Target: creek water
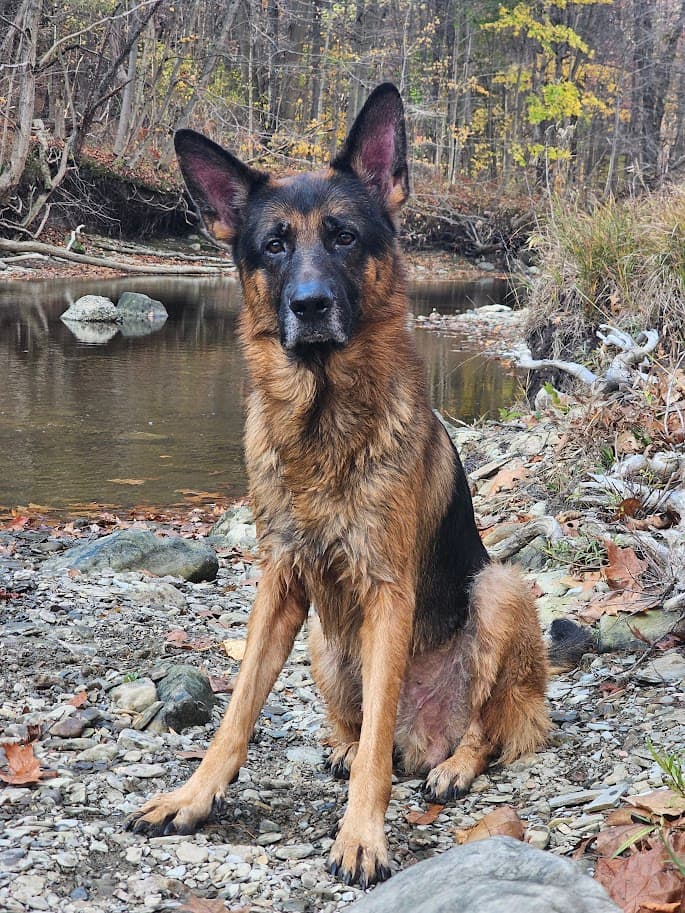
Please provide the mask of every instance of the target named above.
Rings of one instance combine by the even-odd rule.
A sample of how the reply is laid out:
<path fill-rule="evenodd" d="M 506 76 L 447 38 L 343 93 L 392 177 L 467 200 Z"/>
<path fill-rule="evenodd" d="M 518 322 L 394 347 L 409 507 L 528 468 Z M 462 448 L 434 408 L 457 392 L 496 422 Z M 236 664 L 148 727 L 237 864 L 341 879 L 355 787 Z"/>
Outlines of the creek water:
<path fill-rule="evenodd" d="M 94 506 L 124 508 L 140 505 L 161 508 L 245 495 L 246 481 L 242 454 L 243 404 L 247 383 L 236 333 L 241 294 L 236 280 L 128 278 L 111 281 L 71 280 L 38 280 L 0 284 L 0 508 L 34 505 L 76 513 Z M 417 330 L 417 347 L 425 363 L 433 406 L 452 418 L 470 421 L 511 402 L 517 385 L 513 370 L 483 356 L 476 340 Z M 90 333 L 80 338 L 58 318 L 72 301 L 89 292 L 115 299 L 125 290 L 141 291 L 164 302 L 170 317 L 162 327 L 147 335 L 129 335 L 129 331 L 112 329 L 97 339 Z M 415 313 L 453 313 L 484 304 L 504 301 L 508 288 L 503 280 L 484 279 L 479 281 L 423 282 L 411 286 L 411 304 Z"/>

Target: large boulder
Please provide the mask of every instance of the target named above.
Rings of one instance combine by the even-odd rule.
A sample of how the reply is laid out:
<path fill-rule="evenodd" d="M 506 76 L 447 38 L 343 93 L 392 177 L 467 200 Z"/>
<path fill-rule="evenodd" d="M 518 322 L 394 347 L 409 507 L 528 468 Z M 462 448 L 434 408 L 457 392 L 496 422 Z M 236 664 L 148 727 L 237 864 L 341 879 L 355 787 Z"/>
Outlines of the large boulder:
<path fill-rule="evenodd" d="M 204 543 L 176 536 L 160 537 L 145 529 L 127 529 L 71 548 L 44 563 L 43 571 L 60 572 L 67 569 L 73 569 L 85 573 L 94 573 L 108 569 L 116 571 L 133 570 L 145 570 L 159 576 L 170 575 L 194 582 L 215 579 L 218 569 L 218 560 L 213 550 Z"/>
<path fill-rule="evenodd" d="M 81 322 L 112 323 L 117 324 L 122 322 L 123 318 L 112 301 L 104 296 L 94 295 L 85 295 L 72 304 L 59 318 L 64 322 Z"/>
<path fill-rule="evenodd" d="M 506 913 L 620 913 L 620 909 L 611 902 L 601 885 L 583 872 L 575 863 L 542 851 L 508 837 L 495 837 L 460 846 L 406 869 L 349 908 L 351 913 Z"/>
<path fill-rule="evenodd" d="M 168 316 L 167 310 L 161 302 L 152 298 L 145 294 L 136 292 L 126 291 L 119 297 L 116 308 L 118 314 L 123 321 L 146 321 L 150 322 L 165 321 Z"/>

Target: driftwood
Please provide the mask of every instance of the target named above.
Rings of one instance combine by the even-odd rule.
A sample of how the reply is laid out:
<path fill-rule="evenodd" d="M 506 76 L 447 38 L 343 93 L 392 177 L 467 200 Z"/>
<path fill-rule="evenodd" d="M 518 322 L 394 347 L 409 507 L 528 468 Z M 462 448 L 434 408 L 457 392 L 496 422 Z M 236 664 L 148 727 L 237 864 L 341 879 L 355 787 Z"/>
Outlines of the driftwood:
<path fill-rule="evenodd" d="M 158 275 L 216 275 L 221 273 L 220 268 L 209 266 L 191 266 L 167 267 L 159 265 L 139 264 L 79 254 L 63 248 L 39 242 L 32 241 L 22 242 L 0 239 L 0 249 L 18 254 L 40 254 L 48 257 L 125 272 Z"/>
<path fill-rule="evenodd" d="M 545 516 L 523 525 L 510 536 L 488 548 L 490 555 L 497 560 L 507 560 L 519 552 L 537 537 L 541 536 L 553 541 L 562 537 L 563 532 L 557 520 L 551 516 Z"/>
<path fill-rule="evenodd" d="M 519 350 L 517 365 L 525 369 L 534 370 L 545 368 L 553 368 L 568 373 L 587 385 L 596 389 L 600 392 L 610 392 L 631 383 L 634 369 L 641 365 L 658 344 L 660 336 L 656 329 L 650 329 L 639 333 L 635 339 L 627 333 L 607 324 L 601 324 L 596 334 L 605 344 L 618 347 L 621 351 L 612 361 L 604 374 L 598 375 L 580 363 L 551 359 L 533 359 L 529 349 Z"/>

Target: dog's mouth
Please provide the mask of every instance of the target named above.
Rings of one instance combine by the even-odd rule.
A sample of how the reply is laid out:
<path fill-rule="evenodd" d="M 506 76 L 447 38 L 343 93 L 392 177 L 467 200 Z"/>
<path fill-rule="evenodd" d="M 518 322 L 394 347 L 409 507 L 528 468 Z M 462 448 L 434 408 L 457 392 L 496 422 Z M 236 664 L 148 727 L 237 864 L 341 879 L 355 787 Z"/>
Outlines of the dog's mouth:
<path fill-rule="evenodd" d="M 322 363 L 326 361 L 332 353 L 344 347 L 345 343 L 331 339 L 326 340 L 307 342 L 299 342 L 292 346 L 286 347 L 290 355 L 298 360 L 313 363 Z"/>

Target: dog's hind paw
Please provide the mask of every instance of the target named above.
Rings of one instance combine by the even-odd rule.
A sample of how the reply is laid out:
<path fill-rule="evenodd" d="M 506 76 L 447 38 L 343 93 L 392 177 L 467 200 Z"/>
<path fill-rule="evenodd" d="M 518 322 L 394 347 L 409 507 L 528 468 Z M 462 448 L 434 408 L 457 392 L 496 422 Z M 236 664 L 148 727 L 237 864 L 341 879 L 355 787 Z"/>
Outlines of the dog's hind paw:
<path fill-rule="evenodd" d="M 351 766 L 356 756 L 358 748 L 358 741 L 337 745 L 333 748 L 326 762 L 326 766 L 330 771 L 334 778 L 342 780 L 348 780 L 350 775 Z"/>
<path fill-rule="evenodd" d="M 469 775 L 469 771 L 455 770 L 449 759 L 431 770 L 428 774 L 422 788 L 423 795 L 428 802 L 441 804 L 461 797 L 468 793 L 474 777 Z"/>

